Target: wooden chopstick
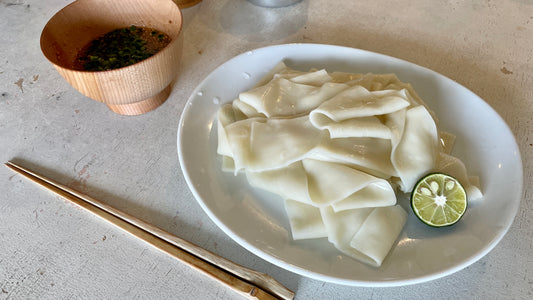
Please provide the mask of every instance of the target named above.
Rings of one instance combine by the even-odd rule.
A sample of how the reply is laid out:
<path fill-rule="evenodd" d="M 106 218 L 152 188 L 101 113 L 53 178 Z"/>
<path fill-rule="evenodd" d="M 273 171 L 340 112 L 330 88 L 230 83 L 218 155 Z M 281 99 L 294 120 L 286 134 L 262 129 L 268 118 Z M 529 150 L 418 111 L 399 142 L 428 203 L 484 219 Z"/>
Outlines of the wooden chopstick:
<path fill-rule="evenodd" d="M 178 259 L 192 267 L 208 275 L 231 288 L 240 294 L 251 299 L 278 299 L 289 300 L 294 298 L 294 293 L 282 285 L 273 278 L 265 274 L 246 268 L 193 244 L 174 235 L 115 208 L 54 181 L 25 168 L 8 161 L 5 165 L 14 171 L 96 215 Z"/>

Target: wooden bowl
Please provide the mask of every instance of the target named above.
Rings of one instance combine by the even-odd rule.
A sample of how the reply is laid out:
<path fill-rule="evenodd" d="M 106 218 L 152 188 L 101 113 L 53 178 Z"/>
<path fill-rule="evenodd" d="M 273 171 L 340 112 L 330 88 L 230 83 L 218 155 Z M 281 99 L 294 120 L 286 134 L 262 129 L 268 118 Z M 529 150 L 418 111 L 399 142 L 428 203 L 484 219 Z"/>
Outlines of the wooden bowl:
<path fill-rule="evenodd" d="M 168 97 L 170 93 L 170 84 L 177 76 L 182 44 L 180 36 L 182 25 L 182 15 L 178 6 L 171 0 L 77 0 L 64 8 L 52 17 L 43 29 L 40 42 L 42 51 L 45 56 L 53 65 L 65 80 L 77 90 L 88 97 L 104 103 L 114 112 L 126 115 L 137 115 L 153 110 L 162 104 Z M 96 38 L 116 29 L 132 26 L 149 27 L 165 33 L 170 36 L 171 42 L 163 49 L 147 59 L 129 66 L 112 70 L 95 72 L 75 70 L 73 66 L 79 50 Z"/>

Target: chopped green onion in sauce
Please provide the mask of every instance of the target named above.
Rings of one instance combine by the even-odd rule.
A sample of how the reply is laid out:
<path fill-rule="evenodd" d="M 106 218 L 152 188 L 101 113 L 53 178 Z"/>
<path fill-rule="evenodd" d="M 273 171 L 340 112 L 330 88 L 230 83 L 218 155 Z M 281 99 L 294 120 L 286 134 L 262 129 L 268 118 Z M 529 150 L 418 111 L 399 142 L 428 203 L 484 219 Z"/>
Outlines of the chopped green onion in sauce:
<path fill-rule="evenodd" d="M 116 69 L 128 66 L 149 58 L 161 50 L 169 44 L 171 40 L 167 34 L 151 28 L 143 27 L 133 26 L 116 29 L 92 41 L 78 52 L 74 65 L 74 69 L 89 71 L 102 71 Z"/>

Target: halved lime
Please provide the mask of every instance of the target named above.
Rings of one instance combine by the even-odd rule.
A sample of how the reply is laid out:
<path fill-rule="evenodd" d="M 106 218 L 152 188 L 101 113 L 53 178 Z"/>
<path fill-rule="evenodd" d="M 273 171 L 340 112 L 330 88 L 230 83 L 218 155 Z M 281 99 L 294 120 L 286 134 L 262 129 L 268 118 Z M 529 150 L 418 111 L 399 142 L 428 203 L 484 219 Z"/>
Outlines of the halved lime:
<path fill-rule="evenodd" d="M 459 221 L 465 212 L 467 207 L 467 199 L 466 192 L 458 180 L 451 176 L 440 173 L 432 173 L 422 178 L 415 186 L 411 196 L 411 206 L 416 216 L 423 222 L 428 225 L 435 227 L 442 227 L 452 225 Z"/>

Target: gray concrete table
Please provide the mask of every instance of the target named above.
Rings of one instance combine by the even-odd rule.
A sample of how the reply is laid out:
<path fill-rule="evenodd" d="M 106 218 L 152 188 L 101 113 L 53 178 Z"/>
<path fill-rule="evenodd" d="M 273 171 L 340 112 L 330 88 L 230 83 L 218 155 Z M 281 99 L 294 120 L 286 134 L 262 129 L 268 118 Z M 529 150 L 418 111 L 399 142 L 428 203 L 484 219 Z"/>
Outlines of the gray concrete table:
<path fill-rule="evenodd" d="M 293 6 L 273 9 L 257 7 L 243 0 L 206 0 L 184 11 L 183 54 L 179 77 L 174 84 L 171 96 L 161 107 L 144 115 L 132 117 L 117 115 L 104 105 L 86 98 L 69 86 L 42 55 L 39 46 L 40 34 L 49 17 L 71 1 L 1 0 L 0 6 L 0 162 L 16 159 L 25 165 L 240 264 L 269 274 L 297 293 L 296 299 L 426 299 L 430 297 L 446 299 L 524 299 L 533 297 L 533 122 L 533 2 L 525 0 L 481 1 L 439 1 L 401 0 L 397 1 L 305 0 Z M 224 234 L 201 209 L 187 187 L 178 162 L 176 136 L 179 118 L 185 103 L 195 87 L 215 68 L 234 56 L 259 47 L 293 42 L 308 42 L 349 46 L 394 56 L 434 70 L 468 87 L 491 105 L 506 120 L 517 139 L 524 163 L 525 189 L 520 209 L 510 230 L 497 247 L 476 263 L 452 275 L 426 283 L 394 288 L 367 288 L 343 286 L 309 279 L 274 266 L 242 248 Z M 237 297 L 232 291 L 144 243 L 0 166 L 0 299 L 232 299 Z"/>

